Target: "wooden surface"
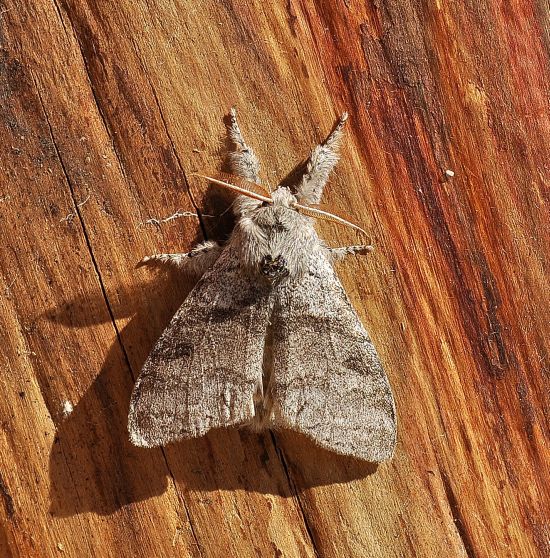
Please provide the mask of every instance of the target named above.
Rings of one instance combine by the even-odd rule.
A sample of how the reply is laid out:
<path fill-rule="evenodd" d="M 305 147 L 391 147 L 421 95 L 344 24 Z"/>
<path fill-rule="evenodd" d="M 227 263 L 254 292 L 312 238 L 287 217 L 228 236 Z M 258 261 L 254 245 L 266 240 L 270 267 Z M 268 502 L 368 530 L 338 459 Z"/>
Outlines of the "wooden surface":
<path fill-rule="evenodd" d="M 0 556 L 11 557 L 325 556 L 330 557 L 550 557 L 548 415 L 549 374 L 548 187 L 550 124 L 548 107 L 549 49 L 548 5 L 540 0 L 436 0 L 296 1 L 41 0 L 6 3 L 0 10 L 0 341 Z M 260 156 L 265 179 L 275 183 L 303 159 L 345 108 L 351 115 L 341 161 L 324 198 L 333 211 L 361 224 L 372 236 L 376 252 L 339 265 L 341 279 L 377 347 L 394 388 L 399 416 L 399 442 L 394 460 L 379 467 L 335 456 L 290 433 L 257 435 L 230 430 L 159 450 L 136 449 L 127 440 L 126 422 L 130 391 L 150 348 L 191 286 L 179 276 L 156 276 L 134 266 L 145 254 L 188 250 L 203 235 L 196 217 L 183 217 L 156 227 L 143 223 L 181 211 L 197 212 L 183 188 L 182 171 L 219 169 L 224 155 L 224 116 L 232 104 L 239 108 L 243 131 Z M 318 228 L 331 245 L 356 241 L 353 232 L 322 222 Z M 221 213 L 195 186 L 197 204 L 209 214 Z M 205 227 L 213 236 L 226 234 L 216 218 L 204 217 Z"/>

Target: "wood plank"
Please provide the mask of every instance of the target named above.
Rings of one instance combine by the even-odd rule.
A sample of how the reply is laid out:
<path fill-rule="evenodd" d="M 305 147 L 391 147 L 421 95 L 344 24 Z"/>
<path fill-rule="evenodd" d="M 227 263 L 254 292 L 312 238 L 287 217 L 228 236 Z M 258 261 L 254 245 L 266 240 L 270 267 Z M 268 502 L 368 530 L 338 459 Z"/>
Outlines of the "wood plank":
<path fill-rule="evenodd" d="M 170 541 L 176 529 L 181 529 L 181 538 L 189 547 L 196 543 L 172 483 L 167 481 L 168 474 L 162 452 L 142 452 L 131 446 L 126 436 L 126 407 L 132 380 L 125 356 L 110 315 L 80 217 L 86 206 L 100 206 L 94 190 L 85 204 L 80 192 L 75 194 L 67 181 L 68 173 L 61 161 L 32 69 L 19 52 L 18 39 L 6 33 L 13 50 L 2 53 L 2 172 L 4 177 L 1 208 L 3 246 L 1 261 L 2 284 L 1 310 L 2 322 L 2 430 L 0 453 L 3 506 L 2 533 L 12 556 L 55 556 L 62 551 L 72 555 L 94 555 L 95 549 L 104 548 L 104 556 L 114 556 L 120 541 L 126 541 L 127 554 L 154 553 L 157 547 L 173 551 L 170 542 L 160 545 L 148 538 L 136 538 L 138 530 L 153 531 L 164 541 Z M 85 175 L 90 182 L 98 180 L 91 171 Z M 96 146 L 90 152 L 102 161 Z M 117 510 L 116 521 L 105 519 Z"/>
<path fill-rule="evenodd" d="M 283 2 L 143 2 L 96 3 L 83 0 L 41 1 L 3 13 L 2 170 L 9 179 L 0 193 L 6 239 L 0 264 L 5 289 L 1 307 L 4 347 L 0 492 L 6 517 L 0 547 L 15 556 L 79 555 L 82 551 L 98 556 L 202 555 L 363 556 L 541 556 L 549 554 L 548 503 L 548 227 L 548 51 L 544 31 L 547 14 L 536 2 L 426 3 L 388 0 L 379 3 Z M 176 276 L 151 276 L 132 268 L 143 255 L 160 251 L 185 251 L 202 235 L 193 216 L 155 227 L 141 225 L 150 217 L 195 210 L 183 191 L 182 171 L 219 169 L 223 158 L 223 117 L 233 103 L 239 108 L 244 133 L 261 158 L 265 178 L 274 184 L 293 168 L 346 108 L 351 117 L 342 159 L 325 198 L 335 211 L 365 226 L 378 248 L 371 257 L 343 263 L 337 269 L 354 304 L 375 341 L 394 387 L 399 413 L 399 444 L 394 460 L 377 468 L 325 452 L 295 434 L 260 435 L 224 430 L 162 451 L 136 450 L 126 441 L 125 418 L 132 383 L 155 339 L 192 285 Z M 351 232 L 323 223 L 318 228 L 332 245 L 355 240 Z M 225 221 L 205 218 L 209 233 L 223 237 Z M 193 188 L 208 212 L 220 213 L 219 205 L 201 198 L 199 183 Z M 63 418 L 63 401 L 75 402 L 73 413 Z"/>
<path fill-rule="evenodd" d="M 145 97 L 141 86 L 148 81 L 145 74 L 128 90 L 119 83 L 125 77 L 106 59 L 97 65 L 81 58 L 88 48 L 96 49 L 86 39 L 72 34 L 70 20 L 58 21 L 67 33 L 41 38 L 31 32 L 23 45 L 30 53 L 27 61 L 36 71 L 38 91 L 43 90 L 44 106 L 63 168 L 75 197 L 89 194 L 89 182 L 82 180 L 82 162 L 90 164 L 81 146 L 83 133 L 91 153 L 102 153 L 96 177 L 90 172 L 93 192 L 102 202 L 100 207 L 93 207 L 87 202 L 82 212 L 85 238 L 101 279 L 102 293 L 79 296 L 69 302 L 69 307 L 49 312 L 47 317 L 65 326 L 80 327 L 95 323 L 89 312 L 108 299 L 108 315 L 116 318 L 117 345 L 122 345 L 124 359 L 131 369 L 138 371 L 150 347 L 190 287 L 180 280 L 147 282 L 134 280 L 133 268 L 139 256 L 155 250 L 137 250 L 145 229 L 138 225 L 147 219 L 145 214 L 137 222 L 138 202 L 144 200 L 160 215 L 166 210 L 167 198 L 175 207 L 190 211 L 194 209 L 175 187 L 180 184 L 179 165 L 159 112 L 140 113 L 137 100 Z M 125 422 L 130 388 L 127 384 L 117 392 L 109 388 L 118 380 L 120 369 L 110 351 L 99 374 L 65 423 L 58 426 L 58 437 L 70 446 L 78 443 L 89 424 L 89 416 L 83 409 L 105 415 L 105 407 L 117 407 L 117 436 L 107 437 L 103 446 L 96 442 L 84 446 L 82 455 L 75 455 L 70 472 L 75 487 L 88 483 L 93 474 L 96 480 L 76 505 L 66 505 L 59 484 L 66 481 L 56 462 L 50 464 L 54 497 L 60 500 L 56 512 L 62 515 L 91 510 L 100 513 L 118 513 L 121 506 L 162 494 L 166 479 L 179 475 L 173 464 L 149 466 L 149 476 L 138 488 L 124 480 L 125 468 L 133 466 L 134 454 L 118 456 L 116 462 L 110 465 L 111 444 L 128 445 Z M 127 549 L 128 555 L 135 555 L 139 546 L 150 556 L 149 548 L 163 548 L 166 553 L 174 553 L 174 541 L 189 554 L 209 553 L 208 546 L 214 544 L 219 552 L 224 545 L 218 528 L 210 533 L 210 539 L 203 540 L 202 531 L 211 529 L 212 520 L 194 532 L 186 516 L 188 512 L 184 492 L 179 490 L 180 503 L 167 500 L 160 504 L 173 521 L 166 523 L 170 533 L 147 528 L 133 534 L 135 548 Z M 294 555 L 307 554 L 309 544 L 296 502 L 283 496 L 265 502 L 271 510 L 273 524 L 288 522 L 297 524 L 291 531 L 277 529 L 267 537 L 260 532 L 246 545 L 240 542 L 239 551 L 244 555 L 275 548 Z M 95 114 L 95 122 L 72 122 L 74 129 L 68 129 L 64 115 L 76 113 L 82 95 L 88 95 L 87 104 Z M 197 222 L 191 235 L 185 228 L 178 239 L 175 227 L 162 227 L 160 232 L 170 231 L 164 242 L 177 242 L 186 237 L 188 247 L 197 233 Z M 273 476 L 278 490 L 288 482 L 280 462 L 272 457 L 275 467 L 267 477 L 267 488 Z M 130 76 L 140 72 L 140 63 L 132 43 L 123 41 L 119 48 L 135 63 Z M 219 508 L 220 517 L 235 529 L 243 522 L 238 515 Z M 164 142 L 152 154 L 148 137 L 162 138 Z M 151 513 L 137 509 L 138 519 L 143 522 L 150 521 Z M 112 69 L 116 79 L 103 81 L 105 67 Z M 119 552 L 115 543 L 105 542 L 105 552 Z M 105 503 L 101 499 L 109 490 L 115 493 L 112 500 Z M 81 82 L 84 90 L 70 88 L 63 85 Z M 67 67 L 65 55 L 75 57 L 75 65 Z M 42 14 L 43 22 L 56 17 L 56 12 Z M 147 105 L 155 107 L 154 93 L 151 89 Z M 52 58 L 35 56 L 52 48 Z M 225 546 L 229 551 L 235 543 L 229 535 Z M 101 158 L 112 172 L 106 178 Z M 75 306 L 83 309 L 80 317 L 71 310 Z M 90 468 L 82 470 L 81 461 L 90 462 Z M 136 134 L 138 125 L 150 134 Z M 208 499 L 202 498 L 195 504 L 201 508 Z M 97 552 L 103 545 L 95 544 L 92 548 Z M 144 291 L 149 294 L 148 300 L 140 296 Z M 17 30 L 25 37 L 25 30 L 22 26 Z M 106 146 L 111 148 L 108 156 L 103 150 Z M 226 455 L 235 452 L 228 447 Z M 173 459 L 181 460 L 179 452 Z M 156 182 L 159 192 L 152 187 Z"/>

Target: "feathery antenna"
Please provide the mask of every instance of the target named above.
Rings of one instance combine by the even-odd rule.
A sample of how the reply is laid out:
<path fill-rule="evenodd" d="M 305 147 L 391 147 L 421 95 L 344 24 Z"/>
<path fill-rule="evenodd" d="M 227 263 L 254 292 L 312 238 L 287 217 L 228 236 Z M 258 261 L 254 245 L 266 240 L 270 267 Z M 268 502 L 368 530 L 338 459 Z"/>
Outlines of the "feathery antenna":
<path fill-rule="evenodd" d="M 273 200 L 264 187 L 254 182 L 226 173 L 218 173 L 218 176 L 226 180 L 223 180 L 198 173 L 191 173 L 191 175 L 202 178 L 220 186 L 238 193 L 267 203 L 272 204 Z M 300 213 L 311 217 L 344 225 L 354 229 L 360 232 L 368 238 L 368 234 L 359 226 L 338 216 L 320 209 L 314 208 L 296 203 L 293 203 L 291 207 Z M 258 194 L 258 189 L 262 192 Z"/>
<path fill-rule="evenodd" d="M 218 173 L 223 178 L 228 178 L 231 182 L 204 175 L 197 173 L 192 173 L 192 176 L 203 178 L 215 184 L 234 191 L 246 196 L 268 203 L 273 203 L 273 201 L 266 190 L 261 186 L 245 179 L 224 173 Z M 263 194 L 258 193 L 256 190 L 261 190 Z M 237 184 L 232 183 L 237 181 Z"/>

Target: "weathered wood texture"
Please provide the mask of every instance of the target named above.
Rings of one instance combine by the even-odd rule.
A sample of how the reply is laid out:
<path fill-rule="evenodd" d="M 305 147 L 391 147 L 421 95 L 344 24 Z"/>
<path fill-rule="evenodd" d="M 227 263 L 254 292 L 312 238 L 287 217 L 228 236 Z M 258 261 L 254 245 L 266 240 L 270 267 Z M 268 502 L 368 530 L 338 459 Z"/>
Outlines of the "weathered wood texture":
<path fill-rule="evenodd" d="M 548 6 L 542 1 L 453 0 L 299 1 L 37 0 L 5 3 L 0 12 L 0 211 L 1 245 L 0 555 L 9 557 L 80 556 L 218 556 L 513 557 L 550 556 L 548 417 L 548 277 L 549 55 Z M 394 460 L 377 468 L 325 452 L 298 436 L 224 431 L 161 450 L 134 449 L 127 440 L 126 419 L 131 387 L 150 348 L 191 286 L 178 276 L 155 276 L 133 267 L 142 256 L 159 251 L 187 251 L 202 235 L 198 220 L 189 216 L 155 227 L 143 224 L 147 219 L 195 209 L 183 187 L 182 171 L 219 169 L 223 156 L 224 116 L 232 104 L 239 106 L 243 130 L 262 160 L 265 177 L 273 183 L 293 168 L 346 108 L 351 117 L 341 163 L 325 196 L 334 211 L 361 223 L 373 235 L 375 254 L 340 265 L 341 278 L 378 348 L 395 391 L 399 417 L 399 442 Z M 321 222 L 319 228 L 332 245 L 355 239 L 351 232 Z M 213 218 L 203 218 L 212 234 L 224 234 Z"/>

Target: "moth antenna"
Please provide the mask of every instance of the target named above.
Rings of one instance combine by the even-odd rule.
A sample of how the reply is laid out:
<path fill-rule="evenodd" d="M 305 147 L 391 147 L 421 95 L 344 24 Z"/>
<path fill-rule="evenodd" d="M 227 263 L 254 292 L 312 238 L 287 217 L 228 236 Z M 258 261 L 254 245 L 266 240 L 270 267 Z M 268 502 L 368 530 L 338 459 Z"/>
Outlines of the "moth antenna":
<path fill-rule="evenodd" d="M 271 190 L 267 184 L 267 186 L 259 183 L 231 173 L 220 172 L 216 174 L 219 178 L 231 184 L 235 184 L 243 188 L 263 195 L 264 194 L 269 197 L 271 197 Z"/>
<path fill-rule="evenodd" d="M 273 203 L 273 201 L 263 186 L 239 177 L 225 173 L 219 173 L 220 177 L 228 180 L 223 180 L 198 173 L 192 173 L 192 176 L 196 176 L 202 178 L 227 189 L 232 190 L 246 196 L 268 203 Z M 263 193 L 257 193 L 258 189 Z"/>
<path fill-rule="evenodd" d="M 337 223 L 350 227 L 361 232 L 364 236 L 368 238 L 368 234 L 362 228 L 357 225 L 338 216 L 324 211 L 319 209 L 310 207 L 295 203 L 292 207 L 298 211 L 298 212 L 311 217 L 319 219 Z"/>

